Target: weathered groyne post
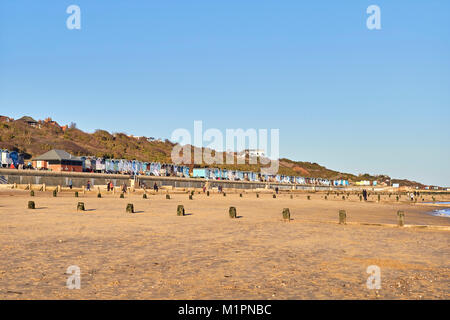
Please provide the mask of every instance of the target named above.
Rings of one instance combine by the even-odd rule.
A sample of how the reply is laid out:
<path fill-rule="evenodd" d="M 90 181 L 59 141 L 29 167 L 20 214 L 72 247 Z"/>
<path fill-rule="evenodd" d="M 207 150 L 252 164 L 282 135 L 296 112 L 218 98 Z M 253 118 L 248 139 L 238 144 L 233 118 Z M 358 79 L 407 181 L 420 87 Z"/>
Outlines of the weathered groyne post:
<path fill-rule="evenodd" d="M 339 224 L 346 224 L 346 211 L 344 210 L 339 210 Z"/>
<path fill-rule="evenodd" d="M 77 207 L 77 211 L 85 211 L 85 207 L 84 202 L 78 202 Z"/>
<path fill-rule="evenodd" d="M 290 221 L 290 212 L 289 208 L 284 208 L 282 212 L 283 220 L 285 221 L 287 221 L 285 220 Z"/>
<path fill-rule="evenodd" d="M 398 222 L 398 226 L 401 227 L 405 226 L 404 225 L 404 212 L 402 211 L 397 211 Z"/>
<path fill-rule="evenodd" d="M 237 217 L 237 212 L 235 207 L 230 207 L 229 210 L 229 217 L 234 219 L 235 218 Z"/>
<path fill-rule="evenodd" d="M 35 202 L 33 201 L 28 201 L 28 209 L 35 209 Z"/>
<path fill-rule="evenodd" d="M 185 214 L 185 210 L 183 205 L 178 205 L 177 208 L 177 216 L 184 216 Z"/>
<path fill-rule="evenodd" d="M 134 213 L 134 205 L 130 203 L 128 205 L 127 203 L 126 212 L 129 213 Z"/>

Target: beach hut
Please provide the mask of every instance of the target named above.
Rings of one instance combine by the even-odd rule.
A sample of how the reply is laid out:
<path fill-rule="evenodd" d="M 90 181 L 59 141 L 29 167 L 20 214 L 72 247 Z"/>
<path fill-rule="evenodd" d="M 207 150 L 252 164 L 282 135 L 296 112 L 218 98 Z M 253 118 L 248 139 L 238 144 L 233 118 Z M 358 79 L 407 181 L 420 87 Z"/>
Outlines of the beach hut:
<path fill-rule="evenodd" d="M 80 157 L 76 157 L 62 150 L 53 149 L 39 156 L 33 160 L 33 166 L 37 168 L 45 168 L 49 169 L 53 171 L 61 171 L 82 172 L 83 168 L 83 162 Z"/>

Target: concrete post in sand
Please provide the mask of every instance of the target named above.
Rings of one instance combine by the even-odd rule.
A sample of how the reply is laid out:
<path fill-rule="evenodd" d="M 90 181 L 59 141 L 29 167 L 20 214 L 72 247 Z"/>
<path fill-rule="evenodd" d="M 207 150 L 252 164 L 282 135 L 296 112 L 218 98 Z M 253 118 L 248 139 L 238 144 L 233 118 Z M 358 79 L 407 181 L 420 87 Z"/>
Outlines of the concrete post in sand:
<path fill-rule="evenodd" d="M 339 224 L 346 224 L 346 211 L 344 210 L 339 210 Z"/>
<path fill-rule="evenodd" d="M 399 227 L 403 227 L 404 225 L 404 212 L 402 211 L 398 211 L 397 213 L 398 221 L 398 225 Z"/>
<path fill-rule="evenodd" d="M 87 193 L 86 192 L 85 187 L 83 184 L 82 189 L 83 194 Z"/>

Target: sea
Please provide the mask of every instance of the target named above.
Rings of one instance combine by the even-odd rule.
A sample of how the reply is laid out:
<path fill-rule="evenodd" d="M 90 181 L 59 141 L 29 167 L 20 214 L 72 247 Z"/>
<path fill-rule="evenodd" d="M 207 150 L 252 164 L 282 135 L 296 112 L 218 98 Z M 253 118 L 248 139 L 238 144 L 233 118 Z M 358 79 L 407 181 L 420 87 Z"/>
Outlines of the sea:
<path fill-rule="evenodd" d="M 444 208 L 442 209 L 434 210 L 428 213 L 435 216 L 439 216 L 446 217 L 450 218 L 450 208 Z M 450 202 L 437 202 L 433 203 L 438 205 L 441 204 L 446 204 L 446 205 L 450 204 Z"/>

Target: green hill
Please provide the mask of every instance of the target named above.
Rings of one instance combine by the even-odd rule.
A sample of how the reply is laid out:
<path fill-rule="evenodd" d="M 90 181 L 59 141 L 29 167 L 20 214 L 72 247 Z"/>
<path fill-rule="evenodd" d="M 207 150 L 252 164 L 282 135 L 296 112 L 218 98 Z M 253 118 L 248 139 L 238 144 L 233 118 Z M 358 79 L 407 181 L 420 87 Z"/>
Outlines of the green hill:
<path fill-rule="evenodd" d="M 39 155 L 53 149 L 61 149 L 78 156 L 89 155 L 100 157 L 111 158 L 135 159 L 141 161 L 171 163 L 171 152 L 174 144 L 168 140 L 163 141 L 145 137 L 135 137 L 122 133 L 112 133 L 102 130 L 97 130 L 91 134 L 78 129 L 74 124 L 67 126 L 61 126 L 50 119 L 36 121 L 28 116 L 17 120 L 0 115 L 0 148 L 18 151 L 25 154 L 28 159 Z M 284 158 L 280 159 L 279 174 L 332 179 L 347 179 L 351 181 L 372 180 L 383 182 L 391 178 L 387 176 L 373 176 L 368 174 L 356 176 L 352 174 L 335 171 L 315 163 L 295 161 Z M 215 167 L 257 172 L 261 169 L 259 165 L 249 164 L 247 158 L 246 164 L 234 165 L 215 165 Z M 399 180 L 403 185 L 424 186 L 419 183 L 406 180 Z"/>

